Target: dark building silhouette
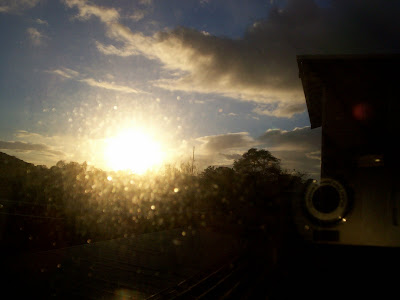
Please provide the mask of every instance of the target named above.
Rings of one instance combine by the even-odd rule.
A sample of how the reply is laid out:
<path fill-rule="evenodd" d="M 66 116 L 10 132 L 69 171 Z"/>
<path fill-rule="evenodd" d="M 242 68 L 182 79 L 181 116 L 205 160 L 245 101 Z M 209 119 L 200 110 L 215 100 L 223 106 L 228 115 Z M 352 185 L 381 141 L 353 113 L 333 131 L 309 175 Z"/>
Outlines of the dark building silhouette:
<path fill-rule="evenodd" d="M 400 148 L 398 138 L 400 126 L 399 72 L 400 68 L 400 55 L 358 55 L 336 56 L 329 55 L 317 56 L 306 55 L 297 57 L 299 72 L 303 87 L 312 129 L 322 126 L 321 165 L 321 183 L 310 185 L 303 199 L 297 203 L 296 222 L 300 231 L 305 238 L 316 242 L 363 245 L 400 246 Z"/>

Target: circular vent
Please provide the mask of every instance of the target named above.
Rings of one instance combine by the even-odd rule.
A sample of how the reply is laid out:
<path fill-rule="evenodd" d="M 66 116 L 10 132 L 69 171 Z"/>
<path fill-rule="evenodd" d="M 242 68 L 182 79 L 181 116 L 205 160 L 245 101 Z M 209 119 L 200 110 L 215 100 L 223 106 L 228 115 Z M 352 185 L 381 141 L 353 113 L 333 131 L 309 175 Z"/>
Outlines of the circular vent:
<path fill-rule="evenodd" d="M 322 179 L 320 184 L 314 183 L 310 184 L 306 192 L 305 199 L 305 207 L 309 215 L 314 219 L 320 222 L 332 223 L 333 222 L 341 221 L 348 209 L 349 203 L 348 196 L 345 188 L 336 180 L 328 178 Z"/>

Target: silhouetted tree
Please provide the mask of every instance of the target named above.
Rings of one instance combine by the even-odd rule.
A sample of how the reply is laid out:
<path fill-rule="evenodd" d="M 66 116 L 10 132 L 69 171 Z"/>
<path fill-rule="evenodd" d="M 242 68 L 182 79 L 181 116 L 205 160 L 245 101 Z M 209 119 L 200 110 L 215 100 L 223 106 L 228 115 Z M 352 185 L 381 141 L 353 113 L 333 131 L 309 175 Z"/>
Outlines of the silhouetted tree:
<path fill-rule="evenodd" d="M 280 160 L 274 156 L 267 150 L 262 149 L 258 150 L 255 148 L 251 148 L 239 159 L 234 161 L 233 168 L 235 171 L 241 174 L 251 174 L 258 173 L 265 176 L 273 176 L 277 175 L 281 173 Z"/>
<path fill-rule="evenodd" d="M 207 202 L 212 205 L 215 209 L 222 209 L 226 211 L 230 209 L 230 206 L 237 196 L 237 192 L 236 189 L 238 186 L 236 182 L 236 175 L 232 168 L 226 167 L 221 167 L 209 166 L 201 173 L 202 191 L 203 195 L 207 198 Z"/>
<path fill-rule="evenodd" d="M 232 168 L 226 167 L 221 167 L 209 166 L 201 173 L 201 177 L 206 180 L 211 182 L 220 181 L 230 181 L 234 175 L 234 172 Z"/>

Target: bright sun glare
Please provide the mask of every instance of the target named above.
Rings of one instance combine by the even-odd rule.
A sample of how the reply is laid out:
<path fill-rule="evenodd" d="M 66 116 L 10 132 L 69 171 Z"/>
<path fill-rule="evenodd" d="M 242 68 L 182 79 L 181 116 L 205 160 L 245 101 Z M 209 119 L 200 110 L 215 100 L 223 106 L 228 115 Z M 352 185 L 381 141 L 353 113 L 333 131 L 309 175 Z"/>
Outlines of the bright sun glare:
<path fill-rule="evenodd" d="M 107 140 L 107 143 L 105 151 L 105 156 L 108 166 L 115 171 L 122 170 L 128 170 L 137 174 L 141 174 L 161 163 L 163 159 L 163 153 L 160 145 L 147 134 L 142 131 L 134 129 L 130 129 L 119 133 L 119 134 Z"/>

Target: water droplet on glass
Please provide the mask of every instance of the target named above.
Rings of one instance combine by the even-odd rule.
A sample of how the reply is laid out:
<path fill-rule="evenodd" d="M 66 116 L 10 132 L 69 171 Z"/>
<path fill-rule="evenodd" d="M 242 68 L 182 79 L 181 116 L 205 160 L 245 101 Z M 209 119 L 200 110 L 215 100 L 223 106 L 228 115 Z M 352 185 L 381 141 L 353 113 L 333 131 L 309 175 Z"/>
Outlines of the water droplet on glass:
<path fill-rule="evenodd" d="M 177 246 L 181 244 L 181 241 L 180 241 L 176 239 L 175 239 L 171 242 L 173 242 L 173 244 Z"/>

